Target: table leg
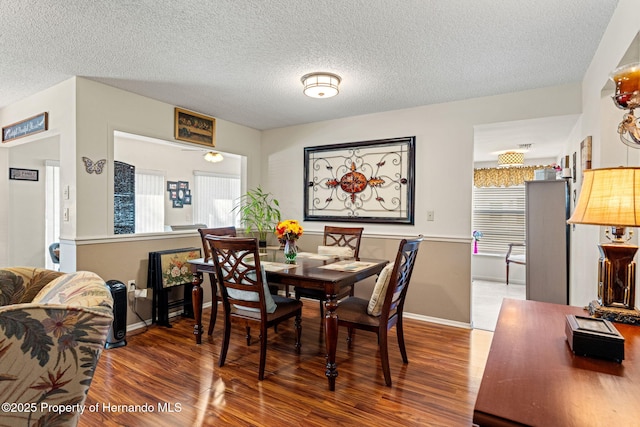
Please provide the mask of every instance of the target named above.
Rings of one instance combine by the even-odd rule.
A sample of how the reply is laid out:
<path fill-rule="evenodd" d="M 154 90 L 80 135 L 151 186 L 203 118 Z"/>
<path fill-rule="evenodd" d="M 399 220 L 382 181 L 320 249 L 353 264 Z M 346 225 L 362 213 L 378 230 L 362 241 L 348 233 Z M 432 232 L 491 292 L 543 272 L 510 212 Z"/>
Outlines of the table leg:
<path fill-rule="evenodd" d="M 196 344 L 201 344 L 202 336 L 202 307 L 203 293 L 202 289 L 201 284 L 203 280 L 203 276 L 201 272 L 196 271 L 193 275 L 192 303 L 195 321 L 194 329 L 194 333 L 196 340 Z"/>
<path fill-rule="evenodd" d="M 338 334 L 338 318 L 335 312 L 337 305 L 337 294 L 327 294 L 325 304 L 325 340 L 327 352 L 327 358 L 325 375 L 326 375 L 328 379 L 329 391 L 335 391 L 335 380 L 338 375 L 336 360 L 336 353 Z"/>

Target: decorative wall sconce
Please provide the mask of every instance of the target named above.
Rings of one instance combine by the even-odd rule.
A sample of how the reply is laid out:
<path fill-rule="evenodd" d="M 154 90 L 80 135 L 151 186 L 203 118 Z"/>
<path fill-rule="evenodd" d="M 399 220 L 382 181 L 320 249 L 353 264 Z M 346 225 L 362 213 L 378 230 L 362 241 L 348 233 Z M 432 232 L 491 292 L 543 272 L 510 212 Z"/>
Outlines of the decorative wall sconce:
<path fill-rule="evenodd" d="M 634 109 L 640 107 L 640 62 L 636 62 L 618 68 L 612 72 L 610 78 L 616 84 L 615 93 L 612 97 L 615 105 L 620 109 L 629 110 L 629 113 L 624 114 L 622 122 L 618 125 L 618 132 L 623 143 L 634 148 L 640 148 L 640 123 L 634 115 Z"/>

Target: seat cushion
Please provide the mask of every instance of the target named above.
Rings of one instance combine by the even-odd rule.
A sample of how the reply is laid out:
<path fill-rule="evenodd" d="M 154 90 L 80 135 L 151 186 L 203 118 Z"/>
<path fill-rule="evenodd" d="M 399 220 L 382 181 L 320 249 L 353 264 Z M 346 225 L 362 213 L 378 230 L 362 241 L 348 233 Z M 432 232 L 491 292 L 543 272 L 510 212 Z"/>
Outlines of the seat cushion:
<path fill-rule="evenodd" d="M 518 255 L 510 255 L 508 259 L 509 262 L 512 262 L 522 264 L 526 264 L 526 257 L 524 254 L 520 254 Z"/>
<path fill-rule="evenodd" d="M 333 255 L 343 257 L 354 257 L 354 251 L 350 247 L 344 246 L 318 246 L 318 251 L 317 249 L 318 254 L 323 255 Z"/>
<path fill-rule="evenodd" d="M 273 312 L 267 314 L 267 323 L 277 318 L 283 317 L 302 308 L 302 302 L 297 300 L 276 295 L 274 295 L 273 298 L 276 308 Z M 250 319 L 260 320 L 260 313 L 252 308 L 235 305 L 232 312 L 235 315 Z"/>
<path fill-rule="evenodd" d="M 277 306 L 270 291 L 266 277 L 266 272 L 264 268 L 261 268 L 262 277 L 262 281 L 264 289 L 266 309 L 267 313 L 275 313 Z M 239 290 L 237 289 L 227 288 L 227 292 L 229 297 L 240 300 L 257 302 L 259 300 L 259 296 L 257 292 Z M 236 308 L 248 311 L 260 312 L 258 308 L 248 307 L 236 305 Z M 246 275 L 252 279 L 251 275 L 252 273 Z"/>
<path fill-rule="evenodd" d="M 338 317 L 339 322 L 346 322 L 367 325 L 378 328 L 380 319 L 379 315 L 377 316 L 372 316 L 368 314 L 368 308 L 369 301 L 365 299 L 357 297 L 349 297 L 339 303 L 336 313 Z"/>
<path fill-rule="evenodd" d="M 391 278 L 391 275 L 394 265 L 393 263 L 388 263 L 383 269 L 378 277 L 372 294 L 369 301 L 367 309 L 368 314 L 375 316 L 380 316 L 387 288 Z"/>

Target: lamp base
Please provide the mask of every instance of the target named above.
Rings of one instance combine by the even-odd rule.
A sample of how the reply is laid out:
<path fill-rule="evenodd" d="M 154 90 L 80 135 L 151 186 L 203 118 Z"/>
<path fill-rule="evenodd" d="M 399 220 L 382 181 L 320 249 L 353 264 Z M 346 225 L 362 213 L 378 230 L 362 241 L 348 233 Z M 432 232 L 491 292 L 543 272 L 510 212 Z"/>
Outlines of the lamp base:
<path fill-rule="evenodd" d="M 598 245 L 600 255 L 598 273 L 598 301 L 602 306 L 620 308 L 632 310 L 635 308 L 635 288 L 636 276 L 634 256 L 638 248 L 637 246 L 614 242 L 610 244 L 602 244 Z"/>
<path fill-rule="evenodd" d="M 609 321 L 628 324 L 640 325 L 640 311 L 635 309 L 628 309 L 612 307 L 607 307 L 600 305 L 595 299 L 588 304 L 588 310 L 591 315 L 597 318 L 602 318 Z"/>

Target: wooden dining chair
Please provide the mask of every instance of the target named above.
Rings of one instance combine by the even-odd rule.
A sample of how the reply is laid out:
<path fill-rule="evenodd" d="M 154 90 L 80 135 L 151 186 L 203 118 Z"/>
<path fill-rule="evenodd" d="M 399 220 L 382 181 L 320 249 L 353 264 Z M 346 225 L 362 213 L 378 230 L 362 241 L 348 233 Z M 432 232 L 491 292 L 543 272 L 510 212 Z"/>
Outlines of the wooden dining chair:
<path fill-rule="evenodd" d="M 512 254 L 513 247 L 526 247 L 526 242 L 520 242 L 518 243 L 508 243 L 508 249 L 507 253 L 505 257 L 506 269 L 506 285 L 509 285 L 509 277 L 510 263 L 514 263 L 522 265 L 526 265 L 526 254 Z"/>
<path fill-rule="evenodd" d="M 323 240 L 323 246 L 319 248 L 318 253 L 336 255 L 348 257 L 358 258 L 361 240 L 363 231 L 363 227 L 347 227 L 325 226 Z M 300 288 L 296 286 L 295 291 L 296 300 L 302 297 L 319 300 L 321 319 L 324 317 L 324 305 L 326 298 L 326 294 L 320 290 Z M 347 296 L 353 296 L 355 292 L 352 285 L 337 296 L 339 300 Z"/>
<path fill-rule="evenodd" d="M 353 344 L 354 328 L 377 333 L 381 361 L 385 384 L 390 387 L 392 383 L 389 364 L 388 347 L 388 332 L 395 324 L 399 348 L 404 364 L 408 363 L 403 332 L 403 312 L 404 304 L 419 246 L 423 239 L 421 235 L 417 238 L 409 240 L 403 239 L 400 243 L 394 263 L 386 266 L 380 273 L 370 300 L 353 296 L 341 301 L 336 310 L 338 318 L 338 325 L 347 327 L 349 348 Z"/>
<path fill-rule="evenodd" d="M 211 250 L 208 243 L 205 239 L 206 235 L 227 236 L 236 237 L 236 229 L 233 225 L 228 227 L 206 228 L 199 228 L 198 231 L 200 233 L 204 255 L 204 261 L 207 262 L 211 259 Z M 208 330 L 208 335 L 212 335 L 217 317 L 217 299 L 216 295 L 217 293 L 216 289 L 217 289 L 215 274 L 211 273 L 209 275 L 211 286 L 212 298 L 215 303 L 212 307 L 211 313 L 211 317 Z"/>
<path fill-rule="evenodd" d="M 207 234 L 206 238 L 211 249 L 223 303 L 225 321 L 223 342 L 219 359 L 219 367 L 224 366 L 230 339 L 232 321 L 245 325 L 247 345 L 251 343 L 251 325 L 258 325 L 260 332 L 260 357 L 258 379 L 263 381 L 266 358 L 268 328 L 274 326 L 287 319 L 295 317 L 296 342 L 295 344 L 296 352 L 300 353 L 301 323 L 302 303 L 297 300 L 276 295 L 272 296 L 269 292 L 265 273 L 260 264 L 258 240 L 254 238 L 226 237 L 218 237 Z"/>

